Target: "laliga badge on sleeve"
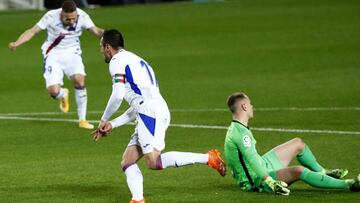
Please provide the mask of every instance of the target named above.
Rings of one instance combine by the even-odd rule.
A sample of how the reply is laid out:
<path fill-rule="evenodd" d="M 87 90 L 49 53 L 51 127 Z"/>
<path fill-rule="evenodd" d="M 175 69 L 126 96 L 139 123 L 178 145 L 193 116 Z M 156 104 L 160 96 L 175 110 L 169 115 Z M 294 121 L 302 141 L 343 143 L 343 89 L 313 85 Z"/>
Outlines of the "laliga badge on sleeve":
<path fill-rule="evenodd" d="M 247 135 L 246 134 L 243 138 L 243 143 L 245 147 L 251 147 L 251 138 Z"/>

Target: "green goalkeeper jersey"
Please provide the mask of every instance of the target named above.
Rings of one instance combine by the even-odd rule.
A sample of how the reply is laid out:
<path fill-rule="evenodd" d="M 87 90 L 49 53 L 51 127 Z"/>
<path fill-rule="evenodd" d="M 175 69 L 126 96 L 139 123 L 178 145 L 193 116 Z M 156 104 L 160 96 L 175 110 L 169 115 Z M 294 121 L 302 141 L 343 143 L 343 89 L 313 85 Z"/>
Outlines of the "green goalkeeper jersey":
<path fill-rule="evenodd" d="M 259 187 L 262 183 L 264 177 L 269 175 L 266 167 L 266 163 L 261 156 L 257 153 L 256 146 L 256 141 L 248 127 L 247 127 L 238 121 L 234 120 L 233 121 L 228 129 L 225 141 L 225 154 L 228 166 L 231 172 L 236 180 L 238 184 L 243 190 L 248 191 L 258 191 Z"/>

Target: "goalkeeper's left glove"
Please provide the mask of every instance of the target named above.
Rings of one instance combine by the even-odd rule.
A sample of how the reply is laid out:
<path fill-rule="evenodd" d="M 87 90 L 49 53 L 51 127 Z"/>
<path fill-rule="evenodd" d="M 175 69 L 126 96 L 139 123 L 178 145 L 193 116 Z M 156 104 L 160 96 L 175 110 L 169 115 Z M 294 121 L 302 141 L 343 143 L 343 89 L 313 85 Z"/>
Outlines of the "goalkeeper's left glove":
<path fill-rule="evenodd" d="M 273 190 L 273 192 L 276 194 L 282 195 L 286 195 L 286 196 L 290 194 L 290 190 L 286 187 L 288 186 L 285 182 L 277 180 L 275 180 L 269 176 L 263 181 Z"/>

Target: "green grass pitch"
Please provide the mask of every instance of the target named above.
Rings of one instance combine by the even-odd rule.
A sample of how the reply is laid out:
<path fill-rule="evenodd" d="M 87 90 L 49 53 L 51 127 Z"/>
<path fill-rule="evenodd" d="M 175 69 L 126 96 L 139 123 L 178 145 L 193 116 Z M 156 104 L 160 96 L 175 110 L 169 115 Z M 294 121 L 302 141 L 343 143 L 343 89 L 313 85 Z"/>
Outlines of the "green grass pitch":
<path fill-rule="evenodd" d="M 88 11 L 95 23 L 103 28 L 117 28 L 125 34 L 126 48 L 141 56 L 150 63 L 157 73 L 162 93 L 172 110 L 172 124 L 227 126 L 232 118 L 224 109 L 227 96 L 234 91 L 244 91 L 252 98 L 255 108 L 255 117 L 251 123 L 251 127 L 262 128 L 341 131 L 353 131 L 346 134 L 257 131 L 253 132 L 258 142 L 258 152 L 264 153 L 273 147 L 296 136 L 303 138 L 312 149 L 321 164 L 330 168 L 341 167 L 350 169 L 349 178 L 360 173 L 359 153 L 360 135 L 360 110 L 360 90 L 360 2 L 356 0 L 306 0 L 302 1 L 282 0 L 272 1 L 244 0 L 218 3 L 179 3 L 101 8 Z M 126 126 L 115 130 L 111 136 L 93 144 L 88 131 L 77 128 L 76 123 L 63 122 L 10 119 L 8 113 L 20 113 L 18 117 L 70 119 L 76 119 L 73 90 L 71 94 L 71 114 L 41 115 L 37 112 L 58 112 L 58 103 L 47 96 L 42 77 L 42 59 L 40 47 L 45 35 L 44 31 L 12 54 L 7 47 L 8 42 L 16 39 L 20 33 L 37 22 L 44 12 L 19 11 L 14 12 L 0 12 L 0 118 L 0 202 L 128 202 L 130 198 L 124 175 L 119 168 L 121 155 L 133 130 L 133 126 Z M 160 171 L 147 170 L 142 159 L 139 164 L 144 176 L 145 196 L 148 202 L 225 202 L 359 202 L 360 194 L 337 190 L 318 190 L 299 182 L 291 186 L 291 194 L 288 198 L 269 194 L 241 192 L 229 173 L 224 179 L 206 166 L 200 165 Z M 88 102 L 88 120 L 99 120 L 111 91 L 111 83 L 107 66 L 100 55 L 98 41 L 86 31 L 82 37 L 83 57 L 87 72 Z M 167 133 L 166 150 L 205 152 L 209 149 L 216 148 L 223 152 L 224 129 L 207 129 L 170 127 Z M 69 81 L 65 79 L 65 86 L 72 89 Z M 290 107 L 300 107 L 291 111 Z M 281 108 L 276 110 L 263 108 Z"/>

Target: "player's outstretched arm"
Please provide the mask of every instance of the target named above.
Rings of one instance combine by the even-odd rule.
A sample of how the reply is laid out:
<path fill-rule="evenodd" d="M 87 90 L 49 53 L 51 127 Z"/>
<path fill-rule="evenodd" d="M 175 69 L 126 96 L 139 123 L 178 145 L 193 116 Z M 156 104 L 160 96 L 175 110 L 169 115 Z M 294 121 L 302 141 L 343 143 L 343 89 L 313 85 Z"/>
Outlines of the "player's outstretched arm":
<path fill-rule="evenodd" d="M 13 51 L 15 51 L 17 47 L 18 47 L 24 43 L 32 39 L 36 34 L 42 30 L 39 26 L 36 25 L 31 28 L 27 30 L 23 33 L 20 36 L 15 42 L 10 42 L 9 44 L 9 48 Z"/>
<path fill-rule="evenodd" d="M 137 112 L 136 111 L 134 108 L 130 107 L 123 114 L 109 122 L 101 120 L 98 127 L 95 131 L 92 132 L 93 138 L 94 141 L 98 141 L 101 137 L 105 137 L 105 136 L 109 135 L 114 128 L 119 127 L 128 123 L 134 120 L 135 120 Z"/>
<path fill-rule="evenodd" d="M 101 37 L 102 37 L 104 30 L 103 29 L 96 26 L 94 26 L 88 29 L 91 33 L 100 38 Z"/>
<path fill-rule="evenodd" d="M 109 122 L 111 123 L 112 128 L 116 128 L 124 125 L 129 123 L 130 122 L 134 121 L 136 118 L 136 111 L 133 107 L 129 107 L 123 114 L 116 118 Z"/>
<path fill-rule="evenodd" d="M 110 132 L 112 128 L 106 132 L 105 129 L 106 125 L 109 123 L 108 121 L 113 114 L 117 111 L 121 104 L 124 96 L 125 94 L 125 85 L 122 83 L 114 83 L 112 87 L 112 93 L 108 101 L 107 105 L 103 114 L 101 118 L 101 120 L 97 129 L 92 133 L 93 135 L 93 139 L 94 141 L 98 141 L 102 136 L 105 136 L 110 133 Z"/>
<path fill-rule="evenodd" d="M 114 83 L 112 87 L 112 93 L 108 101 L 107 105 L 103 114 L 101 118 L 101 121 L 104 122 L 108 121 L 113 114 L 117 111 L 121 104 L 124 96 L 125 94 L 125 85 L 122 83 Z"/>

